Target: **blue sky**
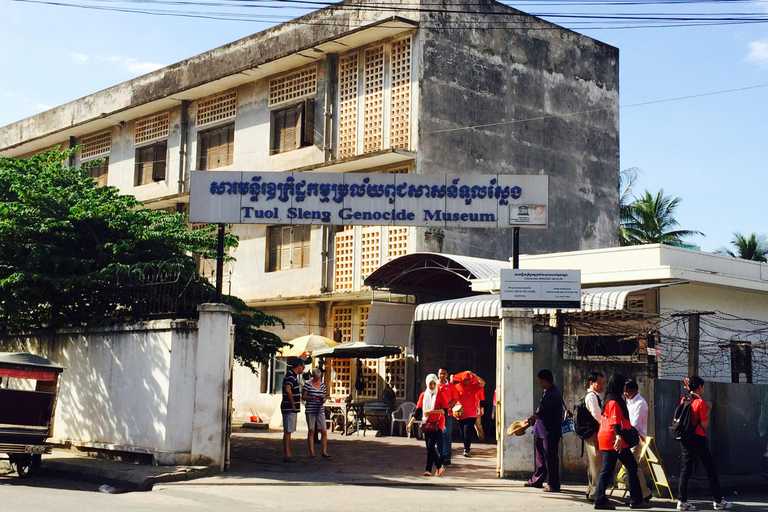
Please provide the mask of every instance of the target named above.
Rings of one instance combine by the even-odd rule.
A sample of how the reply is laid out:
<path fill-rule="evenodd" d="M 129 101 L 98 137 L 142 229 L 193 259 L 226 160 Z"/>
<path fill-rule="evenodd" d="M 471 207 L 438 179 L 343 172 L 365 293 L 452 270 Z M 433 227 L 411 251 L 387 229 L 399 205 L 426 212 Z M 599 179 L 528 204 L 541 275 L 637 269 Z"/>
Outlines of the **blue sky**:
<path fill-rule="evenodd" d="M 768 23 L 694 27 L 623 29 L 575 29 L 620 49 L 620 169 L 635 167 L 642 169 L 635 191 L 664 189 L 666 193 L 683 198 L 676 216 L 683 229 L 697 229 L 707 234 L 689 239 L 709 252 L 729 243 L 734 231 L 768 233 L 768 210 L 765 199 L 768 188 Z M 212 20 L 81 9 L 8 0 L 0 0 L 0 126 L 5 125 L 267 28 L 275 23 Z M 753 13 L 768 16 L 768 1 L 695 3 L 691 5 L 651 5 L 627 7 L 555 5 L 551 2 L 507 2 L 524 11 L 534 13 L 622 12 L 629 13 Z M 229 10 L 285 17 L 295 16 L 307 11 L 258 8 Z M 585 22 L 551 18 L 565 27 L 585 27 Z M 151 4 L 130 4 L 130 8 L 161 8 Z M 82 4 L 87 0 L 69 0 Z M 639 105 L 669 99 L 676 100 Z M 106 5 L 95 0 L 91 4 Z"/>

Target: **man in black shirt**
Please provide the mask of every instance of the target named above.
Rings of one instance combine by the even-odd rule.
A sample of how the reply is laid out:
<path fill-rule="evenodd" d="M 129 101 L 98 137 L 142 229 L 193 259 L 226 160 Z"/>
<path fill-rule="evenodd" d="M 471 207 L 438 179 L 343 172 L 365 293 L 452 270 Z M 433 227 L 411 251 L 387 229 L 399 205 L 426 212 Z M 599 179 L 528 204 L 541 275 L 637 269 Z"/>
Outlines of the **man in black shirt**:
<path fill-rule="evenodd" d="M 536 442 L 535 447 L 536 461 L 535 472 L 524 485 L 528 487 L 544 488 L 545 492 L 560 492 L 559 467 L 559 444 L 562 437 L 563 399 L 561 391 L 554 385 L 552 372 L 546 368 L 538 372 L 537 376 L 539 386 L 544 389 L 539 405 L 535 413 L 528 419 L 528 424 L 534 426 L 532 431 Z M 544 487 L 544 481 L 548 479 L 548 486 Z"/>
<path fill-rule="evenodd" d="M 289 368 L 284 376 L 282 384 L 282 395 L 281 410 L 283 418 L 283 424 L 284 434 L 283 439 L 284 457 L 283 462 L 296 462 L 296 460 L 292 455 L 290 445 L 291 434 L 296 430 L 296 426 L 297 416 L 300 411 L 300 388 L 298 380 L 298 375 L 302 374 L 304 370 L 304 361 L 298 358 L 292 358 L 288 360 Z"/>

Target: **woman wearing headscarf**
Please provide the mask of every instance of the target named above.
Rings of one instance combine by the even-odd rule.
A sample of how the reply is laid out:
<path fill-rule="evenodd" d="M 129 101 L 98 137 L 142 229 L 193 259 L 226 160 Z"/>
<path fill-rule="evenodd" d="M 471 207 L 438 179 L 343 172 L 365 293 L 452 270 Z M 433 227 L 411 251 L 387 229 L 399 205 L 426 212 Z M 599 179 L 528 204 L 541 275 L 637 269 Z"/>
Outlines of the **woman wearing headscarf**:
<path fill-rule="evenodd" d="M 606 383 L 604 403 L 602 409 L 602 418 L 597 436 L 598 448 L 603 452 L 603 461 L 596 488 L 595 495 L 594 508 L 601 510 L 612 510 L 616 508 L 608 502 L 606 495 L 607 488 L 613 478 L 617 460 L 621 461 L 626 470 L 630 499 L 630 508 L 650 508 L 649 504 L 644 501 L 637 473 L 637 462 L 629 447 L 622 437 L 622 431 L 631 429 L 628 410 L 623 394 L 626 378 L 620 374 L 613 374 Z"/>
<path fill-rule="evenodd" d="M 476 423 L 480 407 L 480 400 L 478 395 L 482 390 L 485 385 L 485 381 L 471 371 L 466 371 L 453 375 L 452 380 L 460 396 L 456 405 L 460 410 L 454 409 L 454 416 L 459 422 L 459 426 L 464 446 L 463 454 L 466 458 L 470 456 L 472 438 Z"/>
<path fill-rule="evenodd" d="M 423 418 L 422 428 L 427 450 L 427 456 L 424 476 L 432 476 L 432 466 L 436 468 L 435 476 L 443 476 L 446 467 L 442 464 L 442 458 L 437 449 L 437 443 L 445 424 L 445 415 L 448 409 L 443 394 L 438 392 L 439 378 L 434 374 L 429 374 L 426 378 L 426 390 L 421 393 L 414 414 L 405 428 L 409 433 L 416 418 Z"/>

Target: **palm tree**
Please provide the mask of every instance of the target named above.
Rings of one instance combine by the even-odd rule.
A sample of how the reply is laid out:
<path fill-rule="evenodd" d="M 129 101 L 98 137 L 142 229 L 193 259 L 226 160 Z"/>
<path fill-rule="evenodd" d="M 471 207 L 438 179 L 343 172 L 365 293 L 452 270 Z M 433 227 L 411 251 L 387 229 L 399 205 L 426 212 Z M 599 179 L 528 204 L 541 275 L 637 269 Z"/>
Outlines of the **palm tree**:
<path fill-rule="evenodd" d="M 748 238 L 736 232 L 731 243 L 736 249 L 735 253 L 727 247 L 720 248 L 715 253 L 726 254 L 732 257 L 749 260 L 763 262 L 768 262 L 768 238 L 751 233 Z"/>
<path fill-rule="evenodd" d="M 704 234 L 695 230 L 677 230 L 673 229 L 679 224 L 672 215 L 682 199 L 678 197 L 665 196 L 662 188 L 654 197 L 648 190 L 628 206 L 627 219 L 621 221 L 622 236 L 621 245 L 663 244 L 672 245 L 682 245 L 682 238 L 697 234 Z"/>

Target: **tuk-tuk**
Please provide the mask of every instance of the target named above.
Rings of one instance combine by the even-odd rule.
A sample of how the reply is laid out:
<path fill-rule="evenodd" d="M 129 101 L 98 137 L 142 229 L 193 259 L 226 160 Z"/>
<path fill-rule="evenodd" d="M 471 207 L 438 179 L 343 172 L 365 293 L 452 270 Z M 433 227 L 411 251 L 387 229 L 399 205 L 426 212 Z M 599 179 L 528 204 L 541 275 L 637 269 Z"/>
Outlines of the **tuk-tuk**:
<path fill-rule="evenodd" d="M 59 376 L 65 368 L 42 357 L 27 353 L 0 353 L 0 453 L 8 453 L 8 459 L 19 477 L 26 478 L 32 476 L 40 467 L 42 454 L 51 452 L 51 445 L 45 442 L 52 435 L 54 413 L 59 385 Z"/>

